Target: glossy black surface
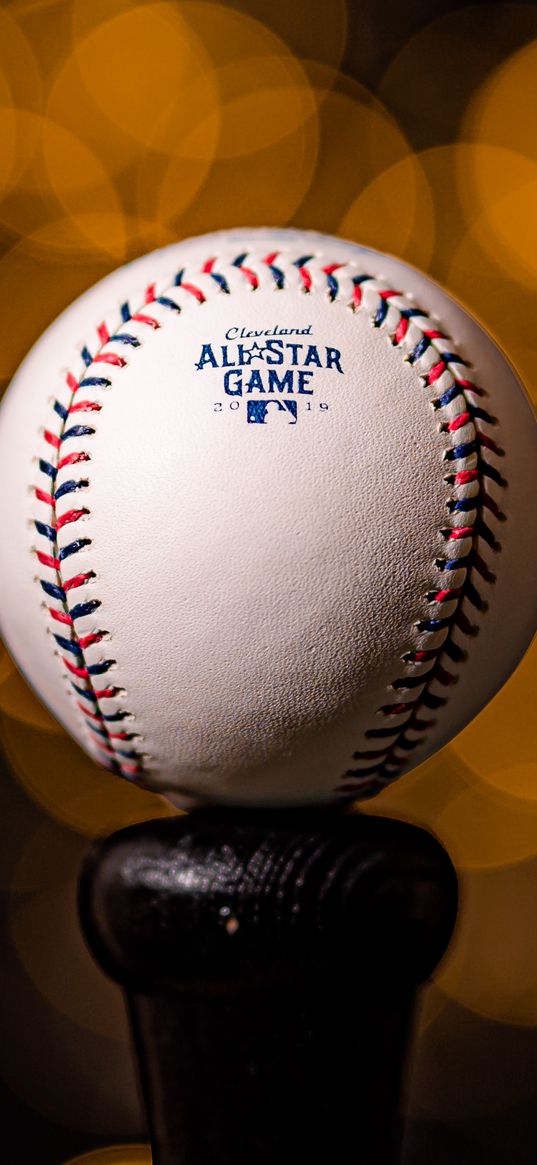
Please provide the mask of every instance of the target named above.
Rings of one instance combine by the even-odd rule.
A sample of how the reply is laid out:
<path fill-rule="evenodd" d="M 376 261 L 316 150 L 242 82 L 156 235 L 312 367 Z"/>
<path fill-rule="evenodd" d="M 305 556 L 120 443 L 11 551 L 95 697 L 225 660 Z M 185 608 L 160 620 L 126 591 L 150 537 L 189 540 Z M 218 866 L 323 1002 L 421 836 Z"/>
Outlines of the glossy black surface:
<path fill-rule="evenodd" d="M 322 1162 L 391 1165 L 398 1161 L 400 1082 L 412 1006 L 417 985 L 430 975 L 448 943 L 456 913 L 457 890 L 454 870 L 443 848 L 426 832 L 400 822 L 334 811 L 210 811 L 129 828 L 94 846 L 81 878 L 81 913 L 86 936 L 100 964 L 126 989 L 153 1140 L 154 1165 L 293 1165 Z"/>

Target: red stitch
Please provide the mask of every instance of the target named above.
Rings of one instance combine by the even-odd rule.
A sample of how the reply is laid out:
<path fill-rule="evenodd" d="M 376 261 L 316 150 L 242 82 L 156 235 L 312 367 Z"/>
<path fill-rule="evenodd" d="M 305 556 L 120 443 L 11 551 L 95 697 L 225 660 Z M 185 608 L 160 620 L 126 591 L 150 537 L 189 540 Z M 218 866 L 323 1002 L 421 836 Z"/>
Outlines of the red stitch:
<path fill-rule="evenodd" d="M 440 331 L 436 329 L 423 329 L 423 334 L 430 339 L 447 339 L 446 335 Z"/>
<path fill-rule="evenodd" d="M 239 269 L 246 278 L 248 282 L 255 291 L 259 286 L 259 280 L 257 276 L 253 270 L 244 266 L 240 266 Z"/>
<path fill-rule="evenodd" d="M 446 431 L 451 432 L 455 431 L 469 423 L 470 419 L 470 412 L 464 412 L 452 421 L 446 425 Z"/>
<path fill-rule="evenodd" d="M 52 433 L 48 430 L 44 430 L 44 438 L 46 442 L 55 448 L 59 450 L 61 443 L 61 439 L 56 435 Z"/>
<path fill-rule="evenodd" d="M 68 372 L 66 376 L 66 381 L 67 385 L 72 393 L 76 392 L 79 386 L 79 383 L 75 377 L 71 372 Z"/>
<path fill-rule="evenodd" d="M 478 469 L 470 469 L 472 470 L 461 471 L 455 474 L 453 478 L 454 484 L 463 485 L 478 479 Z"/>
<path fill-rule="evenodd" d="M 93 411 L 97 412 L 102 410 L 102 406 L 99 402 L 86 400 L 75 403 L 69 407 L 69 414 L 84 411 Z"/>
<path fill-rule="evenodd" d="M 62 657 L 62 661 L 69 671 L 69 672 L 73 674 L 79 678 L 88 679 L 89 681 L 89 673 L 87 667 L 79 667 L 73 664 L 67 659 L 64 657 Z"/>
<path fill-rule="evenodd" d="M 457 598 L 460 594 L 461 588 L 448 588 L 437 591 L 432 601 L 439 602 L 448 601 Z"/>
<path fill-rule="evenodd" d="M 379 709 L 379 712 L 387 716 L 396 716 L 401 715 L 412 709 L 415 705 L 416 701 L 398 704 L 386 705 Z"/>
<path fill-rule="evenodd" d="M 156 284 L 152 282 L 146 289 L 144 299 L 145 303 L 148 304 L 154 302 L 156 298 Z"/>
<path fill-rule="evenodd" d="M 378 292 L 380 298 L 384 300 L 388 300 L 388 299 L 393 297 L 400 296 L 402 293 L 399 291 L 391 289 L 385 289 L 387 290 L 382 290 Z"/>
<path fill-rule="evenodd" d="M 37 550 L 36 555 L 38 559 L 41 564 L 57 571 L 60 569 L 60 559 L 43 553 Z"/>
<path fill-rule="evenodd" d="M 143 771 L 141 765 L 137 765 L 127 764 L 122 761 L 121 762 L 118 757 L 118 763 L 120 768 L 122 772 L 126 772 L 130 775 L 135 776 L 141 775 Z"/>
<path fill-rule="evenodd" d="M 150 327 L 155 330 L 159 329 L 161 325 L 154 317 L 141 313 L 136 313 L 130 318 L 134 321 L 139 322 Z"/>
<path fill-rule="evenodd" d="M 180 286 L 182 290 L 183 290 L 194 296 L 195 299 L 200 303 L 205 303 L 205 297 L 203 293 L 199 288 L 192 284 L 184 282 L 181 282 Z"/>
<path fill-rule="evenodd" d="M 269 266 L 273 265 L 279 254 L 278 250 L 270 253 L 262 260 L 264 264 Z M 213 264 L 214 260 L 211 261 Z"/>
<path fill-rule="evenodd" d="M 43 502 L 49 505 L 54 508 L 54 498 L 49 494 L 36 487 L 35 491 L 35 495 L 38 500 Z"/>
<path fill-rule="evenodd" d="M 98 723 L 102 723 L 102 718 L 101 714 L 92 712 L 85 707 L 80 701 L 76 701 L 76 707 L 89 719 Z"/>
<path fill-rule="evenodd" d="M 94 690 L 94 694 L 97 700 L 104 698 L 114 698 L 118 694 L 120 690 L 116 687 L 110 687 L 100 690 Z"/>
<path fill-rule="evenodd" d="M 57 516 L 56 527 L 58 531 L 67 525 L 78 520 L 82 517 L 88 515 L 89 511 L 85 508 L 80 509 L 74 509 L 67 511 L 62 515 L 58 517 Z"/>
<path fill-rule="evenodd" d="M 394 343 L 397 344 L 401 343 L 405 336 L 409 326 L 409 321 L 406 317 L 402 317 L 395 331 L 394 336 Z"/>
<path fill-rule="evenodd" d="M 472 537 L 474 532 L 474 526 L 465 526 L 463 527 L 457 527 L 453 528 L 448 531 L 443 531 L 444 535 L 449 541 L 462 539 Z"/>
<path fill-rule="evenodd" d="M 202 267 L 202 273 L 211 274 L 213 270 L 214 264 L 216 260 L 216 257 L 213 257 L 206 260 Z"/>
<path fill-rule="evenodd" d="M 88 647 L 97 644 L 102 641 L 105 633 L 101 631 L 78 637 L 78 642 L 82 650 L 84 650 Z"/>
<path fill-rule="evenodd" d="M 65 591 L 69 591 L 85 584 L 89 580 L 95 577 L 93 570 L 85 573 L 77 575 L 63 582 L 63 588 Z"/>
<path fill-rule="evenodd" d="M 361 305 L 362 301 L 362 287 L 358 284 L 354 284 L 353 288 L 352 305 L 354 309 L 358 309 Z"/>
<path fill-rule="evenodd" d="M 107 343 L 110 337 L 109 330 L 104 322 L 97 326 L 97 333 L 100 341 L 103 346 Z"/>
<path fill-rule="evenodd" d="M 58 471 L 67 466 L 82 462 L 86 462 L 90 460 L 90 454 L 83 452 L 75 452 L 67 455 L 59 460 L 57 467 Z"/>
<path fill-rule="evenodd" d="M 428 385 L 432 385 L 446 370 L 446 365 L 443 358 L 432 367 L 426 375 L 426 380 Z"/>
<path fill-rule="evenodd" d="M 323 273 L 330 275 L 341 268 L 346 264 L 339 262 L 337 263 L 333 263 L 329 264 L 322 268 Z"/>
<path fill-rule="evenodd" d="M 425 650 L 408 653 L 411 658 L 412 662 L 425 662 L 435 658 L 438 654 L 437 650 Z"/>
<path fill-rule="evenodd" d="M 124 367 L 127 362 L 124 358 L 114 353 L 109 353 L 105 352 L 103 353 L 98 353 L 93 359 L 93 363 L 106 363 L 118 367 Z"/>
<path fill-rule="evenodd" d="M 69 614 L 61 610 L 57 610 L 49 606 L 47 609 L 51 617 L 55 620 L 63 624 L 73 625 L 73 620 Z"/>
<path fill-rule="evenodd" d="M 116 739 L 124 741 L 127 740 L 131 740 L 135 738 L 136 734 L 131 733 L 123 731 L 124 732 L 109 732 L 108 734 L 111 739 Z"/>
<path fill-rule="evenodd" d="M 304 267 L 300 267 L 298 270 L 301 277 L 304 288 L 304 290 L 308 292 L 311 290 L 312 282 L 311 276 L 308 270 Z"/>

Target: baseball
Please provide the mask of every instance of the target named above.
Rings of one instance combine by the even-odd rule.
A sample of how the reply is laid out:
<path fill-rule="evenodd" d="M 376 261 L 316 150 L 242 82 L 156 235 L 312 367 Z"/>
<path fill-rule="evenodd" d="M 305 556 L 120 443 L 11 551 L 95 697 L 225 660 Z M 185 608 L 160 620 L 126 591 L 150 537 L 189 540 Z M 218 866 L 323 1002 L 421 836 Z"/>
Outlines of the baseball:
<path fill-rule="evenodd" d="M 217 233 L 167 247 L 111 274 L 67 309 L 36 344 L 14 378 L 0 409 L 0 515 L 5 551 L 0 584 L 0 626 L 8 648 L 34 689 L 84 750 L 112 772 L 187 807 L 200 803 L 291 805 L 370 797 L 438 749 L 473 718 L 510 675 L 528 645 L 535 625 L 535 607 L 527 585 L 535 570 L 537 437 L 531 409 L 511 365 L 474 319 L 425 276 L 393 257 L 312 232 L 255 229 Z"/>

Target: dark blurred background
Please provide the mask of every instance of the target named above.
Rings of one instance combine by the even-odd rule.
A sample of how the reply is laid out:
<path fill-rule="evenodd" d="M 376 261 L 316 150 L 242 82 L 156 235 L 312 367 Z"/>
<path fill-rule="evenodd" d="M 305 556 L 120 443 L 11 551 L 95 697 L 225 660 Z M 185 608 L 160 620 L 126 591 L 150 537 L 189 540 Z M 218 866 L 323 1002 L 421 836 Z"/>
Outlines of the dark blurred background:
<path fill-rule="evenodd" d="M 537 392 L 537 6 L 523 3 L 432 3 L 428 0 L 254 0 L 130 3 L 126 0 L 18 0 L 0 7 L 0 291 L 2 306 L 1 378 L 4 386 L 41 330 L 77 295 L 120 263 L 180 237 L 233 225 L 290 224 L 329 231 L 392 252 L 430 272 L 485 323 L 516 366 L 531 395 Z M 115 781 L 84 756 L 43 709 L 0 648 L 2 946 L 0 1010 L 1 1160 L 12 1165 L 60 1165 L 82 1158 L 86 1165 L 148 1165 L 150 1157 L 137 1098 L 121 998 L 91 962 L 79 934 L 76 917 L 76 872 L 92 837 L 125 824 L 173 811 L 164 801 Z M 428 826 L 443 840 L 457 865 L 463 886 L 460 922 L 449 954 L 422 1000 L 412 1069 L 407 1078 L 409 1116 L 405 1165 L 535 1165 L 537 1152 L 537 749 L 535 742 L 535 653 L 530 653 L 501 694 L 454 743 L 368 806 L 366 811 L 396 815 Z"/>

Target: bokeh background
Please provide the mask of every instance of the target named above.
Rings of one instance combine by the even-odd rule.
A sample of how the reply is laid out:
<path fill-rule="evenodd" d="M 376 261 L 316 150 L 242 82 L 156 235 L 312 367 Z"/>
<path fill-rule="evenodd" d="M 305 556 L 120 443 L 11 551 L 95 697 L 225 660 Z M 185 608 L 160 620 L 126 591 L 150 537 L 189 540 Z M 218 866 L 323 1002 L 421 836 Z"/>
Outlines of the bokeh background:
<path fill-rule="evenodd" d="M 522 3 L 435 3 L 425 0 L 264 0 L 133 2 L 126 0 L 17 0 L 0 8 L 0 293 L 2 305 L 0 372 L 4 386 L 29 347 L 58 312 L 96 280 L 128 259 L 181 237 L 234 225 L 292 225 L 332 232 L 389 251 L 430 272 L 483 321 L 515 364 L 532 395 L 537 393 L 537 7 Z M 83 755 L 35 699 L 4 652 L 0 656 L 0 709 L 2 830 L 0 876 L 3 899 L 0 1011 L 1 1159 L 12 1165 L 149 1165 L 150 1157 L 137 1095 L 121 998 L 92 963 L 78 931 L 75 902 L 77 870 L 91 838 L 128 823 L 173 812 L 164 801 L 117 782 Z M 499 696 L 453 744 L 366 807 L 427 825 L 446 843 L 462 877 L 460 924 L 449 954 L 423 997 L 408 1093 L 409 1118 L 404 1165 L 469 1165 L 482 1157 L 491 1165 L 535 1165 L 537 1144 L 537 756 L 534 727 L 536 656 L 531 652 Z"/>

